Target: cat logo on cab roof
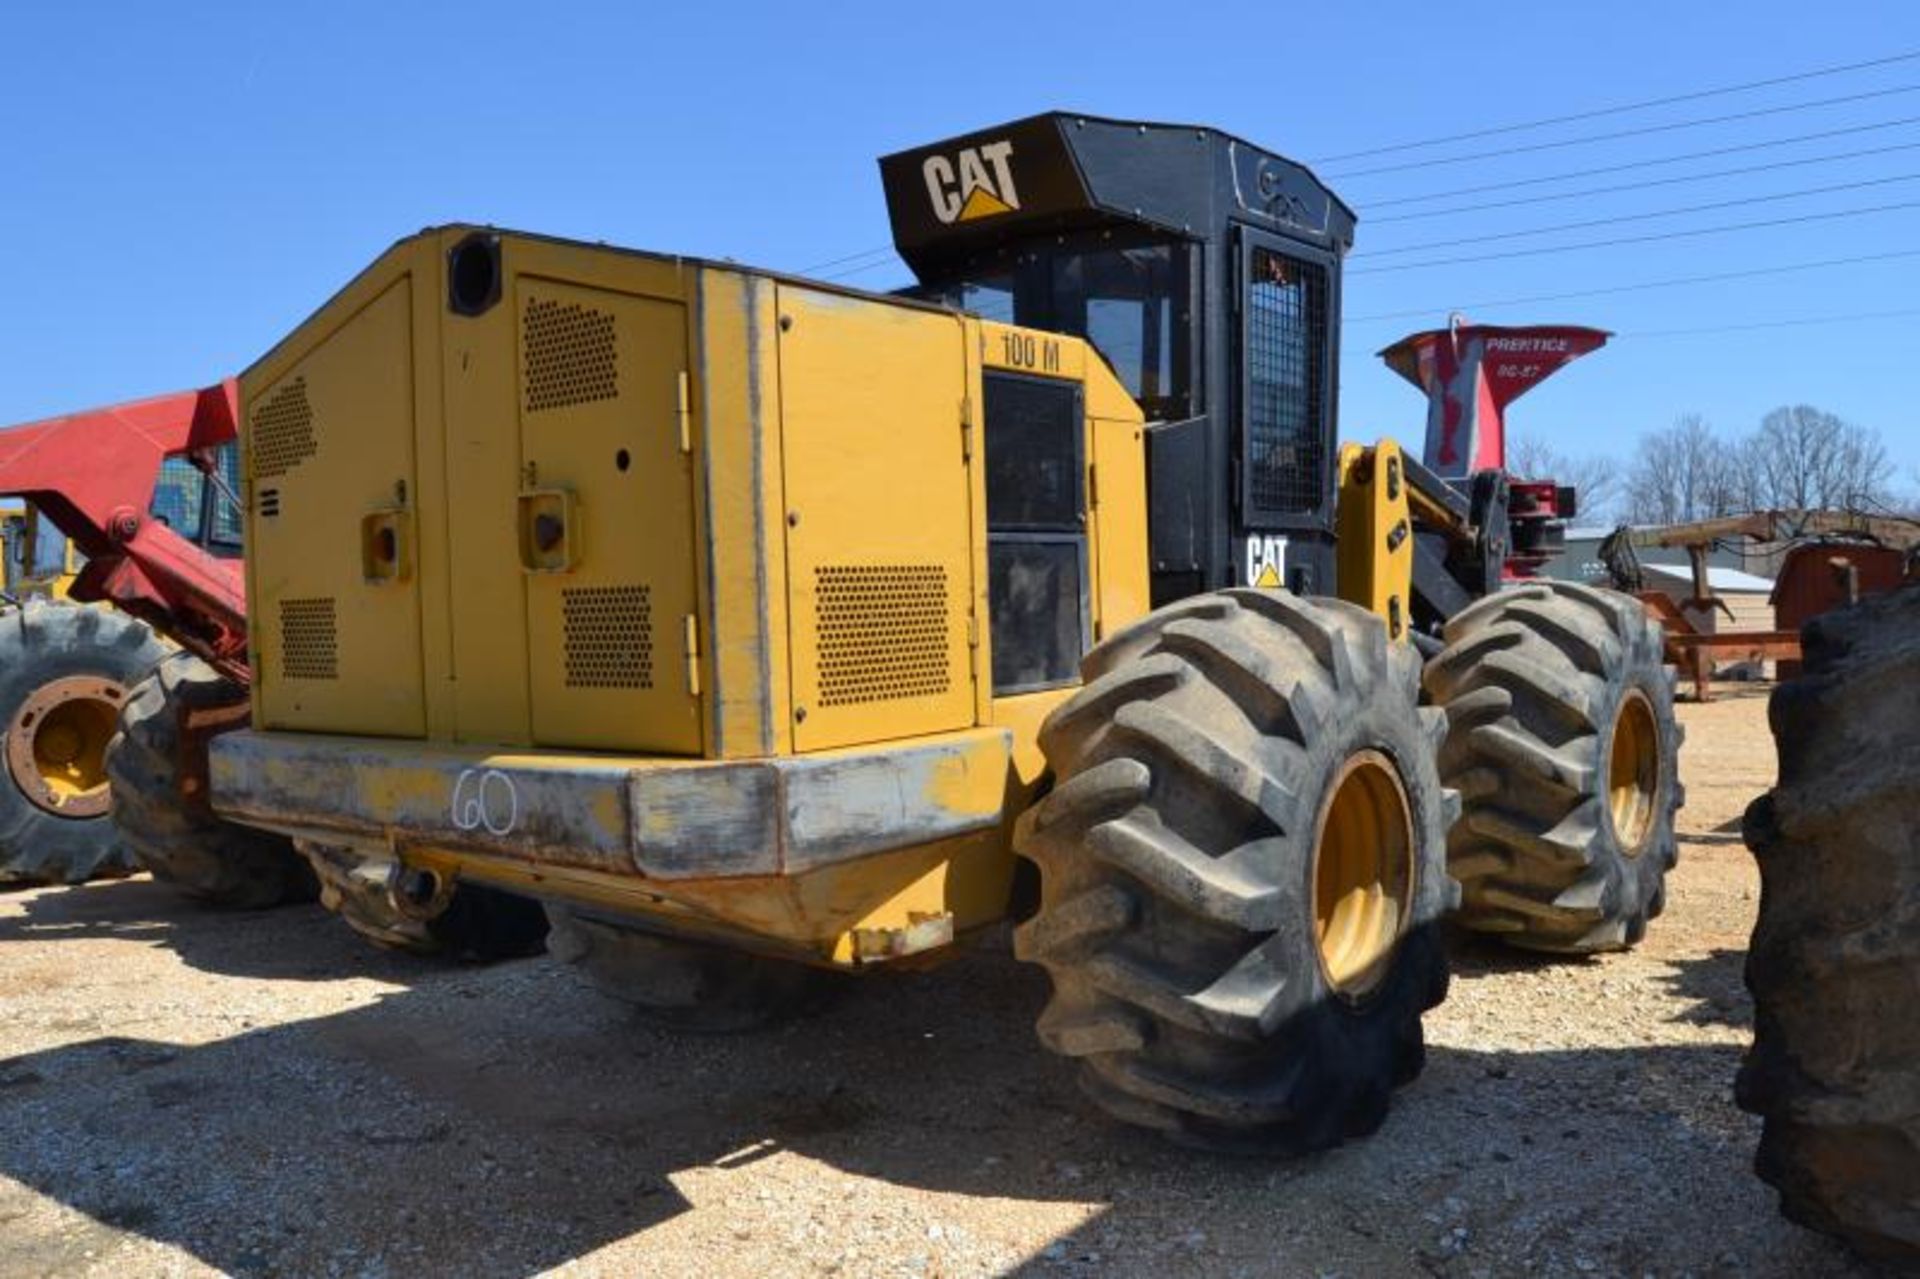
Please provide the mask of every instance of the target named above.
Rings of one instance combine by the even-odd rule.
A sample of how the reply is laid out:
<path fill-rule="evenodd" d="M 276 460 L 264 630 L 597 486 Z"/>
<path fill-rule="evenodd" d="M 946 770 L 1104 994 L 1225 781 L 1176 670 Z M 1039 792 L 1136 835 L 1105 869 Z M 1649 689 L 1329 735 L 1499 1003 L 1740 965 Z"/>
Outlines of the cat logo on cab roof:
<path fill-rule="evenodd" d="M 928 155 L 921 167 L 934 214 L 943 225 L 972 221 L 1019 210 L 1020 202 L 1011 168 L 1012 142 L 1005 140 L 962 149 L 953 159 L 941 154 Z"/>

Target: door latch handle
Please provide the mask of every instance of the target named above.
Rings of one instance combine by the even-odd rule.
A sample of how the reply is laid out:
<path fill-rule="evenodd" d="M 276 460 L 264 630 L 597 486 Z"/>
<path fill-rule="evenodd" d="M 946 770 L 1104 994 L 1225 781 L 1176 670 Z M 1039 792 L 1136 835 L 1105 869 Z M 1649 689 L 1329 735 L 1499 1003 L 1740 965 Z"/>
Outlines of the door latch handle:
<path fill-rule="evenodd" d="M 360 525 L 360 547 L 364 580 L 369 586 L 405 582 L 412 576 L 412 554 L 409 519 L 407 510 L 395 508 L 370 512 L 362 517 Z"/>
<path fill-rule="evenodd" d="M 563 489 L 539 489 L 522 492 L 518 498 L 518 545 L 523 570 L 538 573 L 559 573 L 571 571 L 579 563 L 580 551 L 579 508 L 571 492 Z"/>

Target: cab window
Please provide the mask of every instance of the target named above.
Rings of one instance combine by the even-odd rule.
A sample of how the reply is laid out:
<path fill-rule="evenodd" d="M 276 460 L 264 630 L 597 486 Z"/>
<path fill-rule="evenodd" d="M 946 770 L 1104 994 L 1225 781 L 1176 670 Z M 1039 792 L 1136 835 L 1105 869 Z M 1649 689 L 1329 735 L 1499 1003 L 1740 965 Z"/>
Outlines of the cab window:
<path fill-rule="evenodd" d="M 187 456 L 171 456 L 163 461 L 149 508 L 152 517 L 182 536 L 218 553 L 237 553 L 242 543 L 242 514 L 228 494 L 239 494 L 241 484 L 238 445 L 232 441 L 213 451 L 213 465 L 221 483 L 215 483 Z"/>
<path fill-rule="evenodd" d="M 1101 234 L 1023 243 L 991 265 L 961 268 L 954 277 L 915 286 L 902 293 L 1027 327 L 1084 337 L 1111 367 L 1151 421 L 1178 421 L 1205 411 L 1194 372 L 1200 346 L 1195 303 L 1201 272 L 1199 246 L 1188 239 Z"/>
<path fill-rule="evenodd" d="M 67 538 L 53 523 L 35 511 L 29 517 L 32 532 L 29 540 L 32 550 L 32 561 L 29 567 L 29 576 L 38 579 L 56 578 L 67 572 L 68 548 Z"/>
<path fill-rule="evenodd" d="M 204 475 L 186 457 L 176 456 L 164 458 L 150 505 L 150 515 L 182 536 L 194 540 L 199 540 L 206 483 Z"/>
<path fill-rule="evenodd" d="M 1185 288 L 1176 282 L 1174 246 L 1158 244 L 1128 248 L 1104 249 L 1056 256 L 1052 264 L 1053 327 L 1084 336 L 1107 360 L 1131 395 L 1155 416 L 1172 401 L 1184 398 L 1185 379 L 1179 373 L 1177 329 L 1184 336 Z"/>

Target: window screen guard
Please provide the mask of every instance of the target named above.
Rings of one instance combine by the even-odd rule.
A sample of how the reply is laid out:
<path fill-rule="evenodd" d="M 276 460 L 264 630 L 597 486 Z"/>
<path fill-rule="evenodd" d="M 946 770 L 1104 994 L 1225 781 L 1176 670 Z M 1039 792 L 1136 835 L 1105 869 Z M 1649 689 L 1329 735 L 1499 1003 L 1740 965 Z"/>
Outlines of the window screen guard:
<path fill-rule="evenodd" d="M 150 514 L 183 537 L 194 540 L 200 538 L 206 482 L 204 475 L 185 456 L 170 456 L 163 460 L 150 505 Z"/>
<path fill-rule="evenodd" d="M 1324 501 L 1330 428 L 1327 394 L 1330 347 L 1328 329 L 1328 269 L 1324 266 L 1254 243 L 1244 256 L 1241 359 L 1245 510 L 1250 517 L 1311 515 Z"/>

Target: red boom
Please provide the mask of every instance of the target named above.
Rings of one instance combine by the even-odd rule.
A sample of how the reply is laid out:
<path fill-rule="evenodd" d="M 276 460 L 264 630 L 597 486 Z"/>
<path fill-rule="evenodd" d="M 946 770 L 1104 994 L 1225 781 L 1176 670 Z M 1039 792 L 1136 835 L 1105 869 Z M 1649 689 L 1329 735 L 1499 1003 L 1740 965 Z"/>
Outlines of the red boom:
<path fill-rule="evenodd" d="M 215 556 L 148 513 L 162 462 L 168 455 L 198 455 L 211 463 L 211 451 L 237 438 L 237 386 L 231 379 L 217 385 L 44 420 L 0 431 L 0 492 L 28 499 L 88 557 L 69 594 L 82 602 L 107 601 L 143 620 L 236 679 L 249 683 L 244 577 L 240 561 Z"/>

